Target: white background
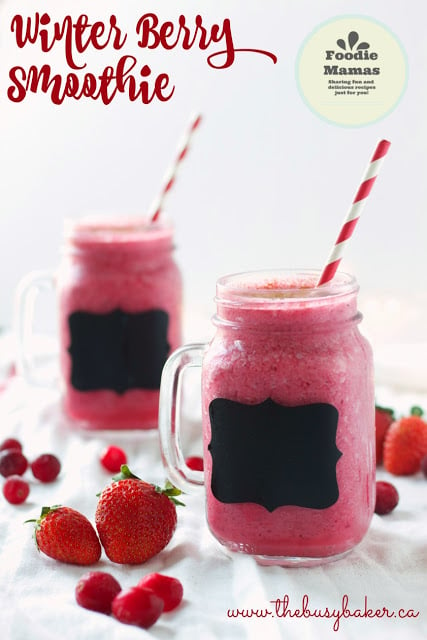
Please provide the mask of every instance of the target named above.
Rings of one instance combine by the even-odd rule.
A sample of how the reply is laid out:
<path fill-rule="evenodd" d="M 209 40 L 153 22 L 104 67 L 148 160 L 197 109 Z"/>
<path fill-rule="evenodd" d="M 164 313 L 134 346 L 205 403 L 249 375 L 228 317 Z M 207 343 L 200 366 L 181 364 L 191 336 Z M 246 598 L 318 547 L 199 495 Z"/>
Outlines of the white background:
<path fill-rule="evenodd" d="M 146 212 L 161 186 L 162 179 L 192 112 L 200 111 L 205 118 L 164 210 L 176 225 L 177 259 L 184 275 L 186 309 L 185 334 L 188 340 L 209 333 L 216 277 L 230 272 L 271 266 L 322 268 L 377 140 L 384 137 L 393 144 L 341 267 L 354 273 L 360 281 L 365 330 L 377 341 L 425 341 L 425 302 L 426 174 L 427 50 L 425 34 L 425 11 L 421 2 L 393 0 L 257 0 L 115 1 L 92 0 L 89 10 L 86 2 L 0 0 L 0 326 L 11 326 L 13 293 L 20 278 L 31 269 L 53 267 L 58 263 L 63 217 L 77 217 L 92 211 L 123 214 Z M 8 73 L 11 66 L 50 63 L 55 71 L 66 71 L 62 43 L 57 44 L 51 54 L 42 54 L 35 44 L 19 50 L 9 26 L 14 13 L 29 15 L 37 10 L 50 12 L 52 20 L 87 12 L 91 19 L 106 19 L 114 12 L 129 39 L 122 53 L 134 53 L 156 73 L 167 72 L 176 88 L 170 102 L 144 105 L 119 96 L 108 106 L 93 100 L 69 100 L 56 107 L 45 94 L 29 95 L 20 105 L 7 100 Z M 319 24 L 338 15 L 366 15 L 385 24 L 401 41 L 409 62 L 408 88 L 395 110 L 381 121 L 361 128 L 346 128 L 327 123 L 311 112 L 301 99 L 295 78 L 295 64 L 302 42 Z M 276 66 L 266 56 L 239 52 L 231 69 L 212 70 L 205 61 L 208 54 L 224 47 L 214 44 L 206 53 L 198 48 L 148 51 L 137 48 L 134 28 L 139 16 L 148 11 L 156 12 L 160 20 L 176 20 L 182 12 L 190 23 L 199 12 L 207 26 L 230 17 L 235 47 L 264 49 L 278 55 Z M 82 56 L 91 71 L 112 63 L 120 55 L 110 49 Z"/>
<path fill-rule="evenodd" d="M 226 272 L 263 267 L 322 267 L 378 138 L 388 138 L 392 146 L 342 265 L 356 275 L 361 285 L 361 305 L 383 379 L 409 385 L 403 396 L 393 388 L 377 388 L 379 403 L 407 413 L 411 404 L 427 405 L 427 394 L 415 395 L 417 385 L 427 391 L 427 374 L 421 350 L 427 355 L 425 241 L 427 235 L 426 208 L 427 67 L 426 10 L 419 0 L 157 0 L 72 0 L 0 0 L 0 326 L 11 325 L 13 294 L 19 279 L 30 270 L 57 265 L 63 219 L 93 210 L 120 214 L 145 212 L 160 188 L 163 175 L 191 112 L 201 110 L 205 119 L 164 211 L 176 225 L 177 258 L 183 272 L 186 297 L 185 335 L 191 341 L 210 333 L 215 279 Z M 259 568 L 248 556 L 227 554 L 209 533 L 205 522 L 202 496 L 189 497 L 170 547 L 142 567 L 113 566 L 104 556 L 98 568 L 112 572 L 125 588 L 135 584 L 144 572 L 159 571 L 179 577 L 185 586 L 185 603 L 176 613 L 164 617 L 149 633 L 79 609 L 74 602 L 74 589 L 82 568 L 57 564 L 34 550 L 25 520 L 37 516 L 40 504 L 69 504 L 93 520 L 97 492 L 108 481 L 96 459 L 110 438 L 128 450 L 131 466 L 148 481 L 160 483 L 163 473 L 155 434 L 85 434 L 69 427 L 61 413 L 56 392 L 28 388 L 16 377 L 2 396 L 0 430 L 21 439 L 30 460 L 43 451 L 58 452 L 64 469 L 51 488 L 31 480 L 31 499 L 18 508 L 1 501 L 0 584 L 4 585 L 0 612 L 2 636 L 8 640 L 56 637 L 59 624 L 63 638 L 168 638 L 296 639 L 389 640 L 425 638 L 426 524 L 425 477 L 395 478 L 381 470 L 378 478 L 394 482 L 401 496 L 398 508 L 385 518 L 375 515 L 369 533 L 358 549 L 341 562 L 310 569 Z M 276 66 L 264 56 L 242 52 L 228 71 L 208 68 L 205 51 L 137 52 L 155 72 L 167 71 L 177 88 L 171 102 L 146 106 L 119 97 L 108 108 L 99 102 L 70 101 L 57 108 L 41 93 L 15 105 L 7 100 L 8 72 L 12 66 L 48 63 L 65 72 L 61 44 L 49 58 L 29 45 L 19 52 L 9 28 L 13 14 L 46 11 L 59 20 L 68 11 L 105 20 L 113 11 L 130 35 L 140 14 L 151 10 L 164 19 L 201 14 L 207 24 L 230 17 L 236 47 L 266 49 L 279 56 Z M 325 123 L 304 105 L 295 82 L 295 61 L 304 39 L 322 22 L 344 14 L 367 15 L 385 24 L 397 35 L 407 53 L 410 71 L 407 90 L 397 108 L 381 122 L 353 130 Z M 314 608 L 336 607 L 346 593 L 352 607 L 362 606 L 365 594 L 371 607 L 412 608 L 421 612 L 417 620 L 344 620 L 337 635 L 330 620 L 271 619 L 229 621 L 227 608 L 263 607 L 289 593 L 293 610 L 307 593 Z M 112 63 L 112 52 L 84 57 L 91 69 Z M 46 325 L 55 325 L 47 314 Z"/>

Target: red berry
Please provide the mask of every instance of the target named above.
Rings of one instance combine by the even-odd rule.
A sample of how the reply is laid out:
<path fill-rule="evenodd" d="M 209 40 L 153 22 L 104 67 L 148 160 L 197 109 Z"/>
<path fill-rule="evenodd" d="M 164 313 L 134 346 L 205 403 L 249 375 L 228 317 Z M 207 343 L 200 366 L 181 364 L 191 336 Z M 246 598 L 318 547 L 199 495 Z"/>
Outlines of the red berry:
<path fill-rule="evenodd" d="M 376 496 L 375 513 L 380 515 L 384 515 L 389 513 L 394 510 L 398 503 L 399 499 L 399 495 L 395 487 L 390 483 L 382 481 L 378 481 L 376 484 Z"/>
<path fill-rule="evenodd" d="M 29 484 L 19 475 L 10 475 L 6 480 L 3 486 L 3 494 L 7 501 L 12 504 L 22 504 L 26 500 L 28 496 L 30 491 Z"/>
<path fill-rule="evenodd" d="M 23 447 L 22 446 L 22 445 L 17 439 L 13 438 L 6 438 L 0 445 L 0 451 L 2 451 L 8 449 L 12 449 L 17 450 L 22 452 Z"/>
<path fill-rule="evenodd" d="M 133 587 L 127 590 L 121 591 L 114 599 L 112 605 L 112 613 L 119 621 L 124 623 L 138 626 L 147 629 L 153 625 L 160 616 L 164 608 L 163 600 L 154 593 L 151 589 L 137 587 Z"/>
<path fill-rule="evenodd" d="M 170 611 L 176 608 L 182 600 L 183 596 L 183 587 L 180 581 L 175 578 L 157 573 L 153 573 L 147 575 L 137 583 L 137 587 L 146 588 L 150 589 L 164 601 L 164 612 Z"/>
<path fill-rule="evenodd" d="M 420 470 L 421 459 L 427 454 L 427 423 L 421 419 L 418 415 L 410 415 L 412 416 L 402 418 L 392 424 L 388 430 L 384 441 L 383 454 L 384 467 L 389 472 L 395 475 L 409 475 L 414 474 Z"/>
<path fill-rule="evenodd" d="M 385 436 L 390 426 L 394 420 L 394 413 L 392 409 L 384 408 L 376 405 L 375 410 L 375 425 L 376 447 L 376 465 L 381 465 L 383 458 L 383 445 Z"/>
<path fill-rule="evenodd" d="M 190 456 L 192 457 L 188 457 L 185 461 L 186 464 L 190 469 L 199 471 L 203 471 L 204 467 L 203 459 L 199 456 Z"/>
<path fill-rule="evenodd" d="M 95 530 L 89 520 L 81 513 L 71 508 L 57 505 L 52 507 L 43 507 L 40 516 L 37 520 L 29 520 L 25 522 L 35 522 L 35 538 L 38 549 L 51 558 L 66 563 L 80 565 L 91 565 L 99 561 L 101 554 L 101 546 Z"/>
<path fill-rule="evenodd" d="M 26 458 L 21 451 L 13 449 L 6 449 L 0 452 L 0 474 L 6 477 L 13 475 L 23 475 L 26 470 L 28 466 L 28 462 Z"/>
<path fill-rule="evenodd" d="M 170 541 L 176 528 L 177 522 L 176 504 L 181 504 L 176 498 L 181 492 L 167 482 L 165 490 L 143 481 L 133 475 L 126 465 L 122 465 L 121 476 L 115 476 L 113 483 L 103 490 L 99 498 L 95 516 L 95 522 L 101 542 L 107 556 L 111 561 L 121 564 L 140 564 L 151 558 L 163 550 Z"/>
<path fill-rule="evenodd" d="M 121 587 L 118 581 L 109 573 L 100 571 L 92 571 L 83 575 L 76 585 L 75 592 L 76 601 L 81 606 L 87 609 L 107 614 L 111 613 L 113 599 L 121 592 Z"/>
<path fill-rule="evenodd" d="M 60 471 L 61 467 L 59 459 L 54 454 L 43 454 L 39 456 L 32 462 L 31 467 L 32 472 L 35 478 L 42 482 L 48 483 L 56 479 Z"/>
<path fill-rule="evenodd" d="M 113 445 L 109 445 L 103 452 L 100 457 L 100 461 L 103 466 L 106 470 L 111 472 L 116 473 L 120 471 L 122 465 L 127 463 L 127 457 L 125 452 L 119 447 Z"/>

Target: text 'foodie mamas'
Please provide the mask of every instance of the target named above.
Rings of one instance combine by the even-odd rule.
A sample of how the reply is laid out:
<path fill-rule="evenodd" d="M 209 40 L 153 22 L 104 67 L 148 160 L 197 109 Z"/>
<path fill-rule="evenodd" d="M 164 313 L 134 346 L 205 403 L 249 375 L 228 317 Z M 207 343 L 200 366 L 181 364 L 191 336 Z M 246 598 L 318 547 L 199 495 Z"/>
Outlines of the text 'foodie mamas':
<path fill-rule="evenodd" d="M 341 38 L 337 40 L 337 45 L 341 50 L 328 49 L 325 53 L 325 59 L 329 61 L 333 60 L 333 64 L 324 64 L 324 75 L 380 75 L 380 66 L 370 66 L 370 61 L 377 61 L 379 56 L 377 52 L 369 51 L 370 47 L 369 43 L 359 41 L 359 34 L 355 31 L 351 31 L 348 35 L 347 42 Z M 338 66 L 344 62 L 350 62 L 345 66 Z"/>

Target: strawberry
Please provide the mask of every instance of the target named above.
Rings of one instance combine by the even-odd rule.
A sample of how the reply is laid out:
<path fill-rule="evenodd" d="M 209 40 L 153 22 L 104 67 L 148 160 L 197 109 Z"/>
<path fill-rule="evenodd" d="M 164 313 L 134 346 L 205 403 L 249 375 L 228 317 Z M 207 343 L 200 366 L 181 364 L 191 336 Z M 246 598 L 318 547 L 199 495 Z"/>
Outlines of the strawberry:
<path fill-rule="evenodd" d="M 122 465 L 120 475 L 113 477 L 113 483 L 106 488 L 100 495 L 95 516 L 95 522 L 101 542 L 108 557 L 111 561 L 122 564 L 139 564 L 144 562 L 157 554 L 169 543 L 175 530 L 177 522 L 176 504 L 181 504 L 173 497 L 182 493 L 168 482 L 165 490 L 148 483 L 133 475 L 126 465 Z"/>
<path fill-rule="evenodd" d="M 101 546 L 94 528 L 88 519 L 78 511 L 68 507 L 58 505 L 50 507 L 43 507 L 39 519 L 25 522 L 35 522 L 35 538 L 38 549 L 53 559 L 66 563 L 80 565 L 90 565 L 99 561 L 101 554 Z"/>
<path fill-rule="evenodd" d="M 394 420 L 394 412 L 392 409 L 381 407 L 377 405 L 375 407 L 375 425 L 376 447 L 376 465 L 381 465 L 383 458 L 383 444 L 386 433 L 388 429 Z"/>
<path fill-rule="evenodd" d="M 417 407 L 412 409 L 410 416 L 402 418 L 391 425 L 386 434 L 383 449 L 383 456 L 384 466 L 386 470 L 395 475 L 410 475 L 419 472 L 422 458 L 427 454 L 427 424 L 421 417 L 422 411 Z"/>

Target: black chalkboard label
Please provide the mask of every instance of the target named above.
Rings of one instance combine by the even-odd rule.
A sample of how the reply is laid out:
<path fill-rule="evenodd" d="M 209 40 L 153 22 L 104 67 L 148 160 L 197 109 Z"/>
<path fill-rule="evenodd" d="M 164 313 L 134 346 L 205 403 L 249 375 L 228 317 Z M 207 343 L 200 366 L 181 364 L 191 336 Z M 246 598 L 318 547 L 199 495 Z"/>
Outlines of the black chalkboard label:
<path fill-rule="evenodd" d="M 339 492 L 336 475 L 336 464 L 342 454 L 335 445 L 339 411 L 331 404 L 319 403 L 290 407 L 281 405 L 269 399 L 260 404 L 250 405 L 216 397 L 210 404 L 211 441 L 208 447 L 212 457 L 211 489 L 214 496 L 223 503 L 258 503 L 271 512 L 280 506 L 293 505 L 315 509 L 326 509 L 338 500 Z"/>
<path fill-rule="evenodd" d="M 162 370 L 170 349 L 167 338 L 169 316 L 164 310 L 153 310 L 137 313 L 126 313 L 118 308 L 107 314 L 98 314 L 81 311 L 73 312 L 68 318 L 71 338 L 69 350 L 72 359 L 71 376 L 71 385 L 79 391 L 88 391 L 109 389 L 121 394 L 130 389 L 159 389 Z"/>

